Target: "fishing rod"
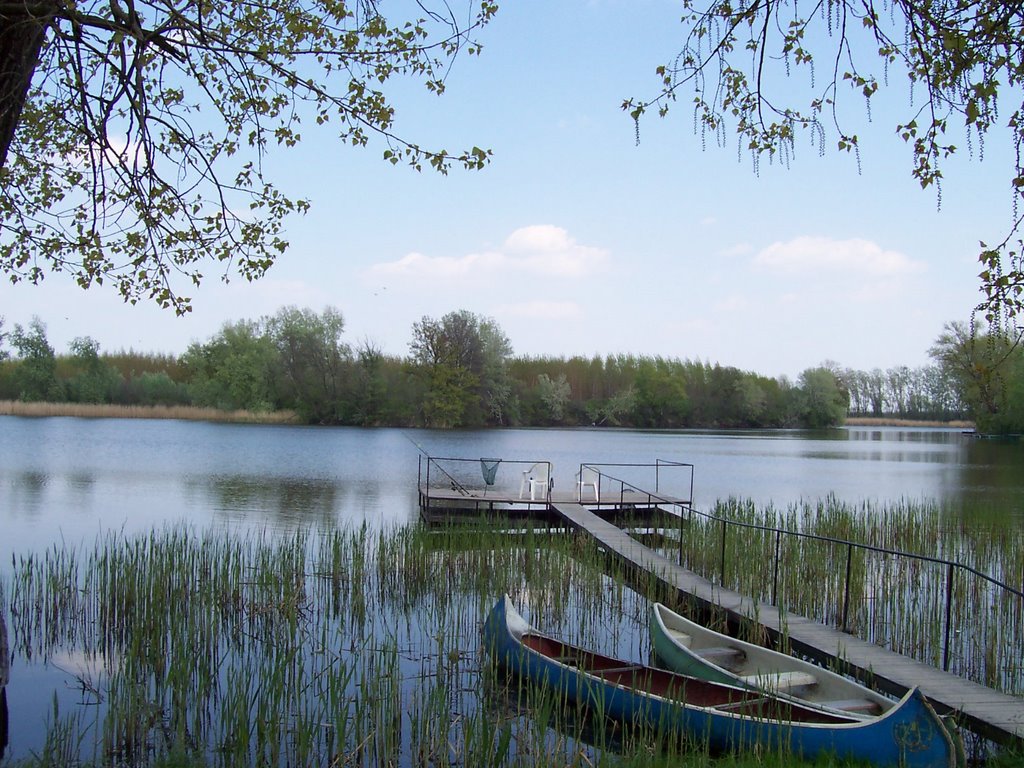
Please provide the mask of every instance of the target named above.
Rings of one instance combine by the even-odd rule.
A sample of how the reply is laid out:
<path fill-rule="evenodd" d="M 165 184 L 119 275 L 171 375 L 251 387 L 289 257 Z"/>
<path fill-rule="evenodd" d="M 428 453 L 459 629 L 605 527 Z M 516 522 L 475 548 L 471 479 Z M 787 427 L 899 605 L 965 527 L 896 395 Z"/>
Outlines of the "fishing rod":
<path fill-rule="evenodd" d="M 427 458 L 429 464 L 433 464 L 440 472 L 450 480 L 452 489 L 464 495 L 470 495 L 469 490 L 434 459 L 430 455 L 421 445 L 406 433 L 402 432 L 403 436 L 411 442 L 423 456 Z"/>

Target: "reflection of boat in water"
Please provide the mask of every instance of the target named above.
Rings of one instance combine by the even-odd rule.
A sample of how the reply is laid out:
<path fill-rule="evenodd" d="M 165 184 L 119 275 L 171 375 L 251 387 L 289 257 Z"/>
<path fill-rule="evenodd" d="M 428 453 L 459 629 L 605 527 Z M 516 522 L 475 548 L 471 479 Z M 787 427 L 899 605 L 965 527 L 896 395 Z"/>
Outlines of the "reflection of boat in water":
<path fill-rule="evenodd" d="M 484 625 L 485 644 L 503 666 L 536 683 L 545 684 L 569 699 L 586 703 L 622 721 L 645 721 L 707 740 L 709 747 L 726 750 L 772 749 L 809 758 L 830 754 L 837 757 L 905 768 L 953 768 L 959 756 L 946 729 L 916 687 L 884 714 L 870 720 L 823 710 L 755 691 L 700 679 L 602 655 L 536 632 L 515 610 L 507 596 L 497 603 Z"/>

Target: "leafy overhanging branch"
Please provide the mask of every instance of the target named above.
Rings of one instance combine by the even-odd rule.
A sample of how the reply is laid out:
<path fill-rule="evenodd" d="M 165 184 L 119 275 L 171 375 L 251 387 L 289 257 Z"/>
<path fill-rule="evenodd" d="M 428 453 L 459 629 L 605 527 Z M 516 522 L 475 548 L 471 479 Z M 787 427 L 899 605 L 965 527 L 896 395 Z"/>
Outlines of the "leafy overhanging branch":
<path fill-rule="evenodd" d="M 83 287 L 110 282 L 128 302 L 151 299 L 180 313 L 190 311 L 191 301 L 178 286 L 201 284 L 206 265 L 215 264 L 223 280 L 235 275 L 251 280 L 261 277 L 287 247 L 282 225 L 288 215 L 308 211 L 309 201 L 286 196 L 263 176 L 262 159 L 272 146 L 293 146 L 302 140 L 301 120 L 311 114 L 316 124 L 335 123 L 342 143 L 366 147 L 374 136 L 384 140 L 384 160 L 447 173 L 451 168 L 482 169 L 491 153 L 478 147 L 454 153 L 418 145 L 393 131 L 395 110 L 384 89 L 396 76 L 421 80 L 428 90 L 441 95 L 450 66 L 458 53 L 478 54 L 481 46 L 471 37 L 489 22 L 498 8 L 488 0 L 470 0 L 463 24 L 451 9 L 414 20 L 389 22 L 371 0 L 262 0 L 253 3 L 228 0 L 99 0 L 83 3 L 46 0 L 34 3 L 0 3 L 0 40 L 24 40 L 26 30 L 41 31 L 45 38 L 35 53 L 15 52 L 30 61 L 31 90 L 21 102 L 0 84 L 2 118 L 18 113 L 10 144 L 0 148 L 0 268 L 13 281 L 39 282 L 52 272 L 70 272 Z"/>
<path fill-rule="evenodd" d="M 686 30 L 683 48 L 671 62 L 656 69 L 662 86 L 653 99 L 626 99 L 621 106 L 635 122 L 639 141 L 639 121 L 651 109 L 664 117 L 686 89 L 692 88 L 695 129 L 703 138 L 710 134 L 722 145 L 726 142 L 725 125 L 734 125 L 740 148 L 749 152 L 757 169 L 762 158 L 787 160 L 793 155 L 798 127 L 809 132 L 812 143 L 824 152 L 826 131 L 835 131 L 837 149 L 859 155 L 861 141 L 857 134 L 845 130 L 838 108 L 844 85 L 865 103 L 869 119 L 871 99 L 894 72 L 902 71 L 913 96 L 922 89 L 925 97 L 895 129 L 911 149 L 912 174 L 923 188 L 934 187 L 941 206 L 942 164 L 959 149 L 947 135 L 961 129 L 970 148 L 982 156 L 989 131 L 1007 129 L 1016 159 L 1009 171 L 1009 190 L 1014 210 L 1006 236 L 995 248 L 982 244 L 979 256 L 982 298 L 975 310 L 995 329 L 1024 317 L 1024 247 L 1019 239 L 1012 245 L 1022 222 L 1017 210 L 1024 192 L 1024 103 L 1017 103 L 1024 78 L 1024 3 L 993 0 L 820 0 L 805 5 L 792 0 L 685 0 L 682 21 Z M 773 80 L 771 67 L 783 67 L 787 76 L 797 67 L 809 74 L 811 94 L 806 104 L 774 103 L 766 88 Z M 820 87 L 815 85 L 816 61 L 831 62 L 828 80 Z M 881 68 L 881 79 L 872 69 Z"/>

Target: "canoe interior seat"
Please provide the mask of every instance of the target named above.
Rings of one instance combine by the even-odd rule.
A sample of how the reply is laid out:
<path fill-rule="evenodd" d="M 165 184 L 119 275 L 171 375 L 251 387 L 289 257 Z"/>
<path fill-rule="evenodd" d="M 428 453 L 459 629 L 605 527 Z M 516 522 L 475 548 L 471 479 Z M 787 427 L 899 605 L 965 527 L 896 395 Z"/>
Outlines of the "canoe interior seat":
<path fill-rule="evenodd" d="M 881 706 L 877 702 L 866 699 L 855 698 L 853 699 L 821 701 L 815 703 L 831 708 L 856 713 L 876 713 L 881 710 Z"/>
<path fill-rule="evenodd" d="M 695 649 L 691 649 L 693 653 L 701 658 L 718 665 L 723 666 L 734 666 L 745 660 L 745 653 L 738 648 L 726 646 L 708 647 Z"/>
<path fill-rule="evenodd" d="M 755 674 L 740 677 L 746 684 L 778 691 L 787 691 L 794 688 L 812 686 L 817 684 L 818 680 L 813 674 L 797 671 L 788 671 L 784 672 Z"/>
<path fill-rule="evenodd" d="M 685 648 L 690 648 L 692 643 L 692 636 L 684 632 L 667 627 L 666 628 L 667 634 L 673 639 Z"/>

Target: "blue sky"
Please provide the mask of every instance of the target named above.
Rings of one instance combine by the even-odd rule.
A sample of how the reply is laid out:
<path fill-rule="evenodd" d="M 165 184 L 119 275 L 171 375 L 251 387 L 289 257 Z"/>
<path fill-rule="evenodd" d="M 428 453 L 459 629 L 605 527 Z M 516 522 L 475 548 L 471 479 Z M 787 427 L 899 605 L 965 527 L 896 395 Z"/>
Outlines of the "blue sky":
<path fill-rule="evenodd" d="M 835 150 L 836 133 L 829 132 L 824 157 L 803 138 L 789 167 L 764 165 L 757 175 L 731 134 L 724 149 L 693 134 L 693 117 L 681 101 L 668 119 L 647 118 L 636 146 L 632 121 L 619 109 L 624 97 L 652 95 L 659 84 L 654 69 L 677 53 L 682 33 L 679 4 L 665 0 L 564 0 L 505 4 L 482 35 L 483 55 L 458 59 L 441 99 L 405 84 L 395 93 L 399 133 L 453 150 L 476 145 L 492 148 L 495 159 L 485 171 L 440 176 L 385 164 L 380 143 L 356 150 L 309 126 L 300 148 L 273 152 L 264 168 L 288 193 L 310 197 L 313 211 L 286 226 L 291 248 L 261 282 L 221 284 L 213 277 L 193 294 L 194 312 L 183 319 L 151 306 L 127 306 L 109 291 L 83 290 L 55 276 L 42 287 L 0 285 L 0 313 L 10 326 L 40 315 L 58 352 L 75 336 L 92 335 L 104 349 L 180 353 L 193 341 L 207 341 L 225 322 L 256 318 L 288 305 L 340 309 L 346 320 L 346 340 L 354 345 L 370 340 L 391 354 L 406 354 L 414 321 L 464 308 L 493 318 L 504 328 L 517 354 L 559 356 L 630 353 L 705 360 L 773 376 L 795 376 L 827 359 L 857 369 L 928 364 L 927 350 L 948 320 L 965 320 L 977 300 L 978 240 L 1001 241 L 1013 216 L 1006 169 L 1011 157 L 994 134 L 986 144 L 984 161 L 964 157 L 946 164 L 941 206 L 910 177 L 911 155 L 893 128 L 909 114 L 910 93 L 900 81 L 881 90 L 867 123 L 859 100 L 844 93 L 852 129 L 862 137 L 861 173 L 854 158 Z M 800 76 L 777 87 L 796 88 Z"/>

